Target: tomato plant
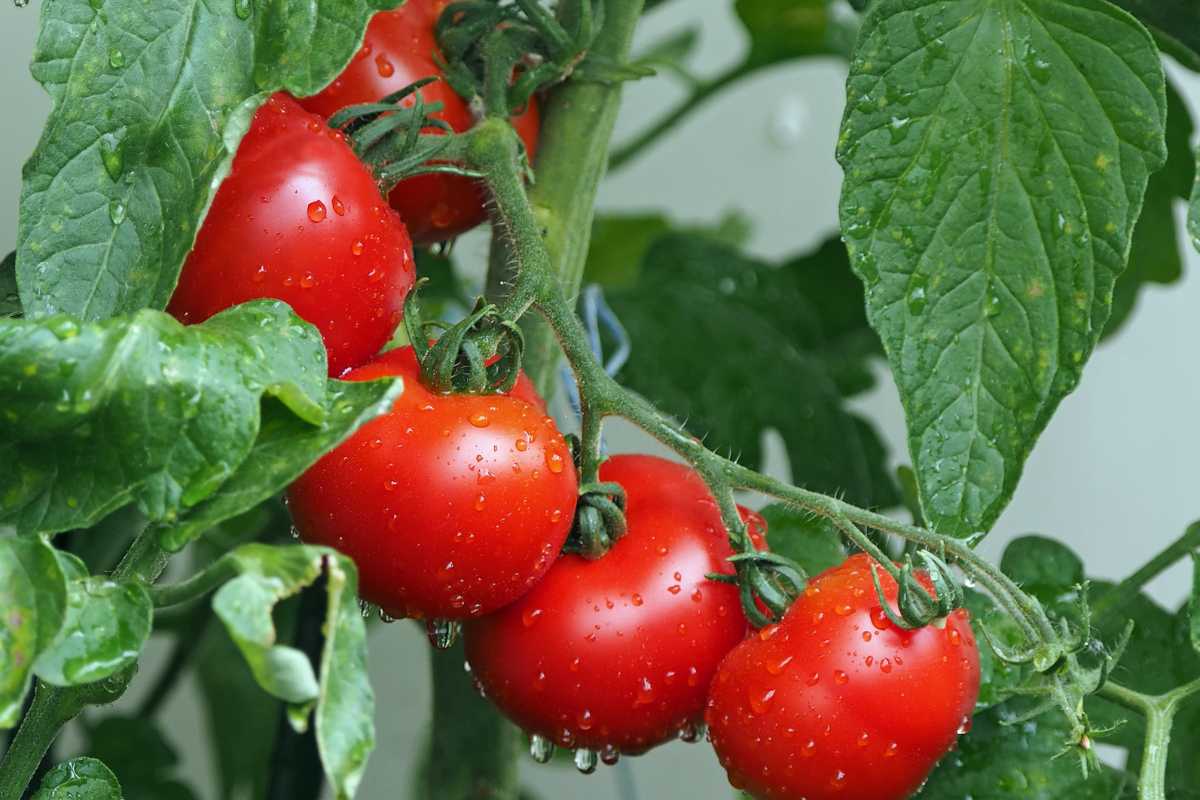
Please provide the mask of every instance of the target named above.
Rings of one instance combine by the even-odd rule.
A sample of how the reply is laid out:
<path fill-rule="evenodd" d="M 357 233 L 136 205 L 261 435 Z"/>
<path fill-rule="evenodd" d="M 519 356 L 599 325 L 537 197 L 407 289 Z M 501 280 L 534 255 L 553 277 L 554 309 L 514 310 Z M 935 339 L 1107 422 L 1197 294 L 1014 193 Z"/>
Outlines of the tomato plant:
<path fill-rule="evenodd" d="M 415 280 L 412 246 L 402 219 L 382 202 L 371 174 L 355 156 L 341 134 L 327 129 L 320 118 L 304 112 L 291 98 L 278 93 L 260 108 L 216 197 L 182 271 L 168 310 L 186 324 L 203 321 L 220 311 L 255 298 L 280 298 L 321 331 L 328 351 L 330 374 L 337 375 L 370 359 L 387 342 L 401 318 L 404 300 Z"/>
<path fill-rule="evenodd" d="M 628 487 L 627 531 L 606 556 L 593 562 L 576 555 L 564 556 L 532 591 L 503 610 L 471 623 L 466 631 L 466 656 L 485 694 L 524 729 L 563 746 L 593 749 L 610 759 L 623 752 L 637 754 L 682 732 L 695 732 L 705 701 L 707 687 L 721 658 L 743 638 L 747 629 L 736 588 L 709 580 L 709 573 L 730 573 L 726 560 L 732 553 L 722 531 L 719 509 L 700 477 L 684 465 L 649 456 L 619 455 L 605 461 L 599 477 Z"/>
<path fill-rule="evenodd" d="M 52 101 L 39 142 L 9 193 L 20 205 L 12 254 L 0 260 L 0 731 L 0 799 L 413 797 L 443 800 L 561 796 L 563 776 L 516 767 L 522 745 L 549 771 L 561 745 L 584 774 L 629 755 L 612 777 L 627 798 L 674 757 L 671 797 L 1163 800 L 1191 796 L 1200 780 L 1200 572 L 1185 603 L 1156 579 L 1200 552 L 1200 523 L 1171 532 L 1132 460 L 1088 458 L 1087 481 L 1045 480 L 1031 454 L 1068 394 L 1102 394 L 1104 382 L 1082 380 L 1097 351 L 1141 346 L 1193 285 L 1180 279 L 1200 237 L 1192 100 L 1200 88 L 1200 12 L 1185 0 L 735 0 L 704 9 L 673 0 L 322 0 L 316 3 L 53 0 L 20 20 L 32 31 L 32 75 Z M 1089 445 L 1132 432 L 1191 390 L 1154 384 L 1155 413 L 1088 421 Z M 1041 499 L 1050 535 L 1013 537 L 1015 496 Z M 1115 538 L 1093 529 L 1079 484 L 1103 485 Z M 821 183 L 834 166 L 809 135 L 835 140 L 840 189 Z M 810 101 L 836 72 L 845 110 Z M 773 96 L 790 68 L 804 91 Z M 1187 442 L 1187 418 L 1171 419 L 1171 442 Z M 6 16 L 4 52 L 24 52 Z M 1177 358 L 1167 377 L 1191 379 L 1191 362 Z M 10 114 L 15 143 L 33 114 Z M 734 213 L 705 222 L 713 201 Z"/>
<path fill-rule="evenodd" d="M 570 454 L 552 419 L 534 403 L 511 396 L 440 396 L 422 387 L 418 362 L 411 347 L 393 350 L 346 375 L 346 380 L 363 381 L 387 377 L 403 377 L 406 389 L 389 413 L 369 423 L 307 471 L 289 490 L 290 510 L 304 541 L 331 546 L 352 557 L 359 566 L 362 596 L 394 617 L 426 619 L 474 617 L 497 610 L 522 596 L 550 569 L 569 532 L 577 490 Z"/>
<path fill-rule="evenodd" d="M 450 0 L 410 0 L 396 10 L 375 15 L 368 27 L 363 45 L 346 69 L 320 93 L 301 101 L 305 108 L 328 117 L 347 106 L 377 101 L 423 78 L 439 78 L 419 91 L 425 103 L 439 103 L 443 108 L 434 116 L 448 123 L 457 132 L 469 130 L 477 120 L 466 102 L 442 76 L 442 57 L 435 36 L 435 24 Z M 429 173 L 404 179 L 389 193 L 389 202 L 401 214 L 415 242 L 426 244 L 452 239 L 485 221 L 485 188 L 466 177 Z M 524 110 L 512 119 L 531 161 L 536 151 L 539 127 L 538 101 L 533 98 Z M 403 101 L 411 106 L 412 97 Z"/>
<path fill-rule="evenodd" d="M 907 631 L 888 618 L 873 587 L 871 558 L 862 553 L 814 578 L 778 625 L 764 628 L 734 649 L 722 663 L 712 687 L 706 718 L 713 744 L 734 785 L 761 796 L 824 798 L 904 798 L 916 791 L 942 756 L 969 727 L 979 685 L 979 657 L 966 610 L 956 610 L 940 624 Z M 886 603 L 896 604 L 899 585 L 885 573 L 881 582 Z"/>

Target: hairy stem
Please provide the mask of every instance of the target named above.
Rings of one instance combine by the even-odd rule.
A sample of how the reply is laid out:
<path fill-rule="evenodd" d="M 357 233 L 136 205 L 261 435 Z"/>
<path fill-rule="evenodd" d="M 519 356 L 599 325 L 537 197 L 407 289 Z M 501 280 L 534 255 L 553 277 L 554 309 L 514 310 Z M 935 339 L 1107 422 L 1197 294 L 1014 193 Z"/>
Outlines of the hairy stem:
<path fill-rule="evenodd" d="M 544 107 L 536 166 L 536 180 L 526 202 L 531 204 L 549 262 L 549 274 L 557 278 L 564 297 L 572 304 L 580 288 L 589 245 L 596 193 L 608 164 L 608 150 L 621 100 L 621 85 L 573 79 L 553 93 Z M 642 0 L 605 0 L 604 25 L 589 51 L 590 56 L 619 63 L 627 59 L 633 33 L 643 7 Z M 553 332 L 537 320 L 531 320 L 526 327 L 525 369 L 543 394 L 549 394 L 559 361 Z M 511 283 L 511 255 L 519 251 L 502 235 L 493 239 L 493 254 L 489 280 L 489 294 L 499 301 Z M 502 228 L 506 217 L 503 210 L 495 216 Z"/>
<path fill-rule="evenodd" d="M 733 67 L 713 78 L 695 83 L 687 96 L 661 118 L 627 142 L 615 148 L 609 161 L 609 169 L 615 171 L 632 161 L 654 142 L 700 108 L 711 98 L 749 73 L 752 69 L 746 62 Z"/>
<path fill-rule="evenodd" d="M 1200 678 L 1161 695 L 1151 696 L 1127 688 L 1110 680 L 1099 690 L 1097 694 L 1143 716 L 1146 721 L 1146 733 L 1138 785 L 1138 800 L 1166 800 L 1166 771 L 1170 747 L 1171 733 L 1175 716 L 1181 704 L 1190 697 L 1200 692 Z"/>

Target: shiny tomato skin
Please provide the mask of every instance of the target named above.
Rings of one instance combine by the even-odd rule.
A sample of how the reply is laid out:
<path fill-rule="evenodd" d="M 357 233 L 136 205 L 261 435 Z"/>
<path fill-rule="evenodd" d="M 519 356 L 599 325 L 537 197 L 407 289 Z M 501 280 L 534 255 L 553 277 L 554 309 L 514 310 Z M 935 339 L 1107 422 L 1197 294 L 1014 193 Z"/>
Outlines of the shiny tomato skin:
<path fill-rule="evenodd" d="M 637 754 L 674 737 L 684 726 L 701 721 L 708 684 L 721 658 L 745 636 L 748 630 L 736 587 L 706 579 L 706 573 L 732 571 L 726 559 L 731 553 L 716 504 L 698 474 L 683 465 L 646 455 L 617 455 L 602 464 L 600 479 L 620 482 L 626 489 L 628 533 L 600 560 L 588 561 L 577 555 L 564 555 L 529 594 L 493 615 L 469 622 L 464 629 L 467 659 L 488 698 L 520 726 L 564 745 Z"/>
<path fill-rule="evenodd" d="M 570 530 L 578 488 L 570 452 L 554 423 L 540 408 L 515 396 L 438 395 L 420 384 L 418 363 L 411 347 L 390 351 L 346 376 L 349 381 L 401 376 L 405 389 L 389 413 L 370 422 L 306 472 L 289 490 L 289 509 L 305 542 L 332 546 L 354 559 L 360 571 L 360 595 L 394 617 L 461 619 L 494 611 L 526 593 L 554 563 Z"/>
<path fill-rule="evenodd" d="M 980 684 L 979 657 L 966 610 L 953 611 L 942 627 L 932 625 L 910 632 L 895 627 L 882 612 L 872 583 L 869 556 L 859 554 L 814 578 L 780 623 L 750 636 L 726 657 L 712 685 L 706 717 L 713 745 L 733 785 L 758 797 L 785 800 L 902 800 L 916 792 L 938 760 L 954 745 L 958 733 L 968 727 Z M 894 607 L 897 593 L 896 581 L 880 571 L 885 594 Z"/>
<path fill-rule="evenodd" d="M 377 101 L 420 79 L 443 74 L 436 60 L 440 55 L 435 34 L 436 21 L 450 0 L 410 0 L 397 10 L 378 13 L 369 23 L 363 46 L 343 72 L 323 92 L 300 101 L 309 110 L 327 117 L 346 106 Z M 426 244 L 452 239 L 486 220 L 484 189 L 478 182 L 460 176 L 429 174 L 406 179 L 391 191 L 389 200 L 405 221 L 415 242 Z M 450 124 L 457 133 L 469 130 L 476 121 L 467 103 L 442 79 L 419 90 L 425 103 L 441 103 L 444 109 L 435 116 Z M 512 121 L 532 160 L 536 150 L 540 123 L 536 97 Z"/>
<path fill-rule="evenodd" d="M 303 110 L 288 95 L 276 94 L 259 109 L 236 154 L 230 174 L 219 189 L 183 269 L 167 310 L 186 324 L 200 322 L 233 305 L 267 296 L 287 302 L 300 316 L 321 330 L 328 353 L 331 376 L 371 359 L 386 343 L 402 318 L 404 300 L 416 280 L 411 240 L 398 215 L 386 205 L 371 174 L 359 161 L 340 133 L 329 130 L 322 119 Z"/>

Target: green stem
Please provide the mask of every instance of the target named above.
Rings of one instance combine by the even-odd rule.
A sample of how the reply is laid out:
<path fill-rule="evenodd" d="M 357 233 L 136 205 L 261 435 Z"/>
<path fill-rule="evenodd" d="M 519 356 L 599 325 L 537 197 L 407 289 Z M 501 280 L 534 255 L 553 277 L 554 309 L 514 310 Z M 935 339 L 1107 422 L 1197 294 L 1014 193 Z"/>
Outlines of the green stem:
<path fill-rule="evenodd" d="M 615 171 L 626 165 L 643 152 L 646 148 L 697 110 L 710 99 L 733 83 L 747 75 L 752 69 L 748 63 L 744 62 L 713 78 L 695 83 L 686 97 L 664 116 L 627 142 L 615 148 L 609 162 L 609 169 Z"/>
<path fill-rule="evenodd" d="M 71 690 L 59 689 L 38 681 L 33 701 L 0 763 L 0 800 L 20 800 L 43 757 L 49 749 L 62 726 L 82 710 L 83 705 Z"/>
<path fill-rule="evenodd" d="M 1146 721 L 1146 732 L 1138 784 L 1138 800 L 1166 800 L 1166 771 L 1170 748 L 1170 739 L 1175 716 L 1181 704 L 1190 697 L 1200 692 L 1200 678 L 1161 695 L 1151 696 L 1129 689 L 1110 680 L 1101 687 L 1097 694 L 1143 716 Z"/>
<path fill-rule="evenodd" d="M 1191 525 L 1182 536 L 1156 555 L 1144 565 L 1092 604 L 1092 618 L 1099 622 L 1109 615 L 1126 607 L 1129 601 L 1140 592 L 1144 586 L 1178 561 L 1200 548 L 1200 523 Z"/>
<path fill-rule="evenodd" d="M 238 569 L 233 559 L 224 555 L 199 572 L 184 580 L 177 583 L 149 587 L 149 594 L 156 608 L 168 607 L 197 599 L 221 586 L 238 575 Z"/>
<path fill-rule="evenodd" d="M 544 106 L 536 166 L 537 179 L 526 202 L 531 204 L 549 261 L 549 273 L 557 278 L 565 299 L 572 305 L 580 287 L 590 239 L 596 193 L 607 167 L 609 147 L 623 92 L 620 85 L 592 82 L 575 78 L 556 90 Z M 604 25 L 589 51 L 590 55 L 619 64 L 627 59 L 634 30 L 643 7 L 642 0 L 605 0 Z M 537 320 L 531 320 L 526 329 L 525 369 L 544 395 L 551 388 L 559 360 L 552 331 Z M 509 253 L 529 251 L 514 249 L 503 235 L 493 239 L 492 267 L 489 278 L 489 295 L 499 300 L 511 280 Z M 496 219 L 505 220 L 505 214 L 499 213 Z"/>
<path fill-rule="evenodd" d="M 20 800 L 39 763 L 65 724 L 77 715 L 86 705 L 98 702 L 111 702 L 122 695 L 132 675 L 131 669 L 97 685 L 58 687 L 38 682 L 33 702 L 0 763 L 0 800 Z M 159 530 L 148 526 L 140 532 L 112 574 L 115 580 L 139 579 L 151 585 L 165 568 L 168 556 L 159 545 Z"/>
<path fill-rule="evenodd" d="M 430 651 L 433 682 L 433 718 L 428 750 L 418 776 L 418 786 L 415 795 L 418 800 L 474 800 L 479 797 L 494 800 L 515 800 L 519 794 L 516 756 L 521 745 L 519 730 L 478 694 L 463 666 L 465 657 L 461 642 L 447 651 Z"/>

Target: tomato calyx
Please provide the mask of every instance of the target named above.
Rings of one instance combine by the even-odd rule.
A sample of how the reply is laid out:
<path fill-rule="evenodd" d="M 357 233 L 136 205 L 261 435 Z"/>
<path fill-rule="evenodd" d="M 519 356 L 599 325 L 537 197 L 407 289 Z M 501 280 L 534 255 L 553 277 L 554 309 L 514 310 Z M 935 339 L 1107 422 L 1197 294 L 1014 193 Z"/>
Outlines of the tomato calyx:
<path fill-rule="evenodd" d="M 574 553 L 594 561 L 606 554 L 615 542 L 627 532 L 625 490 L 618 482 L 597 482 L 580 485 L 575 518 L 572 530 L 563 549 L 564 553 Z"/>
<path fill-rule="evenodd" d="M 591 75 L 594 59 L 589 58 L 589 51 L 603 25 L 604 5 L 596 0 L 565 0 L 565 12 L 556 17 L 535 0 L 518 0 L 510 5 L 500 5 L 493 0 L 465 0 L 449 5 L 438 20 L 435 32 L 446 62 L 443 69 L 447 82 L 481 115 L 510 116 L 524 108 L 537 91 L 566 79 L 586 68 Z M 599 64 L 598 76 L 613 81 L 645 76 L 649 70 L 631 66 L 614 69 L 608 64 Z M 572 27 L 565 26 L 561 19 L 574 20 Z"/>
<path fill-rule="evenodd" d="M 420 364 L 422 382 L 434 391 L 443 394 L 483 394 L 506 393 L 513 389 L 520 374 L 524 343 L 524 335 L 519 325 L 503 316 L 497 306 L 479 298 L 472 313 L 459 322 L 451 325 L 441 321 L 426 321 L 422 319 L 417 297 L 420 281 L 405 303 L 405 327 Z M 436 339 L 430 343 L 430 334 L 438 334 Z"/>
<path fill-rule="evenodd" d="M 803 592 L 807 584 L 808 576 L 801 566 L 791 559 L 777 553 L 752 549 L 730 557 L 728 561 L 735 565 L 736 575 L 712 574 L 707 576 L 710 580 L 734 584 L 739 587 L 742 608 L 747 618 L 754 627 L 762 628 L 779 622 L 790 606 Z"/>
<path fill-rule="evenodd" d="M 917 555 L 924 563 L 924 572 L 934 589 L 932 594 L 918 579 L 911 556 L 906 559 L 896 578 L 899 585 L 897 601 L 897 610 L 893 610 L 886 597 L 878 575 L 879 564 L 871 562 L 871 574 L 876 594 L 884 613 L 893 624 L 902 629 L 914 630 L 946 618 L 955 610 L 963 605 L 964 594 L 950 567 L 943 559 L 928 551 L 922 550 Z"/>
<path fill-rule="evenodd" d="M 410 84 L 374 102 L 351 105 L 343 108 L 329 118 L 328 124 L 347 136 L 356 154 L 371 170 L 385 195 L 407 178 L 426 173 L 446 173 L 475 178 L 482 176 L 456 163 L 435 159 L 445 156 L 455 142 L 455 134 L 449 123 L 435 115 L 444 110 L 441 102 L 425 103 L 419 90 L 439 79 L 435 77 L 428 77 Z"/>

